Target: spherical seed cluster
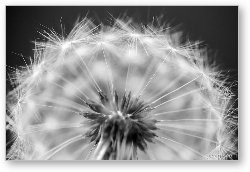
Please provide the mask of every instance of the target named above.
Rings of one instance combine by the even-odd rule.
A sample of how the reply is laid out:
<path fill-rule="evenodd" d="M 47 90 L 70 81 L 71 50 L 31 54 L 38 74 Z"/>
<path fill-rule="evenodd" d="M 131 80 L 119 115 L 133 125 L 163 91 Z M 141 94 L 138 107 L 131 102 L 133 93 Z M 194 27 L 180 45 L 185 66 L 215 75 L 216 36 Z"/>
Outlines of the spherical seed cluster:
<path fill-rule="evenodd" d="M 129 21 L 115 20 L 113 25 L 107 26 L 95 26 L 89 19 L 82 19 L 72 30 L 67 37 L 63 37 L 52 30 L 41 33 L 48 40 L 44 42 L 35 42 L 34 61 L 24 70 L 16 70 L 15 77 L 16 89 L 8 95 L 8 104 L 7 129 L 11 131 L 13 143 L 7 155 L 7 159 L 40 160 L 105 160 L 129 160 L 134 159 L 175 160 L 212 159 L 224 159 L 233 154 L 237 153 L 237 139 L 233 134 L 237 127 L 237 121 L 230 103 L 233 96 L 221 78 L 221 74 L 209 65 L 205 51 L 200 49 L 197 43 L 180 44 L 180 35 L 172 29 L 152 25 L 142 26 L 134 24 Z"/>

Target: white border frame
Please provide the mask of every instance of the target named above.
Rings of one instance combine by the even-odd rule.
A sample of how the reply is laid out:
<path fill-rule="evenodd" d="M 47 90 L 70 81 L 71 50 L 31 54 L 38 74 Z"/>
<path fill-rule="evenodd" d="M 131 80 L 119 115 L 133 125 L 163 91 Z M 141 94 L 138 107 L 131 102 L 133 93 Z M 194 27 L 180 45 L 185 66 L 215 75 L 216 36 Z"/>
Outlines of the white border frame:
<path fill-rule="evenodd" d="M 249 49 L 250 17 L 250 1 L 246 0 L 219 0 L 208 0 L 204 1 L 198 0 L 142 0 L 141 2 L 133 0 L 111 0 L 107 1 L 97 0 L 69 0 L 71 1 L 60 0 L 1 0 L 0 5 L 0 43 L 1 47 L 0 56 L 0 132 L 0 171 L 5 172 L 11 172 L 15 171 L 22 172 L 45 172 L 52 171 L 69 172 L 87 171 L 85 170 L 98 171 L 124 171 L 126 170 L 130 172 L 137 171 L 143 172 L 161 170 L 165 171 L 184 172 L 190 171 L 194 172 L 203 171 L 222 171 L 232 172 L 250 171 L 250 141 L 249 137 L 250 127 L 250 116 L 248 108 L 250 106 L 249 102 L 250 94 L 249 95 L 250 87 L 250 65 Z M 129 5 L 160 5 L 164 6 L 177 5 L 186 5 L 190 6 L 195 5 L 239 5 L 239 46 L 238 66 L 239 68 L 239 120 L 240 124 L 239 137 L 239 161 L 207 162 L 206 161 L 200 162 L 107 162 L 37 162 L 15 162 L 5 161 L 5 147 L 6 143 L 5 134 L 5 112 L 6 82 L 5 78 L 6 50 L 6 5 L 49 5 L 59 5 L 63 6 L 72 5 L 78 6 L 97 5 Z"/>

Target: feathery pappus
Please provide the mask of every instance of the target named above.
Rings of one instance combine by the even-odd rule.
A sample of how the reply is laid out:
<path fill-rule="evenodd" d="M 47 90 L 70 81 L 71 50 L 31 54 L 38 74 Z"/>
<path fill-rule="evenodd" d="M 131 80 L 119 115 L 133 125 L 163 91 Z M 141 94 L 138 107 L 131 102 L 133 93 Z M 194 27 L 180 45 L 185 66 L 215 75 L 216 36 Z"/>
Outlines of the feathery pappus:
<path fill-rule="evenodd" d="M 238 127 L 236 109 L 232 109 L 234 96 L 226 82 L 226 77 L 211 62 L 206 49 L 199 46 L 199 42 L 183 41 L 181 34 L 170 27 L 154 24 L 144 25 L 133 23 L 131 19 L 115 19 L 111 25 L 95 25 L 89 18 L 79 21 L 67 36 L 60 35 L 53 30 L 47 28 L 41 33 L 46 40 L 35 43 L 34 56 L 29 64 L 25 68 L 15 70 L 13 83 L 16 87 L 7 97 L 7 128 L 12 134 L 11 140 L 12 144 L 7 153 L 7 159 L 16 160 L 224 160 L 237 153 L 237 137 L 233 134 Z"/>

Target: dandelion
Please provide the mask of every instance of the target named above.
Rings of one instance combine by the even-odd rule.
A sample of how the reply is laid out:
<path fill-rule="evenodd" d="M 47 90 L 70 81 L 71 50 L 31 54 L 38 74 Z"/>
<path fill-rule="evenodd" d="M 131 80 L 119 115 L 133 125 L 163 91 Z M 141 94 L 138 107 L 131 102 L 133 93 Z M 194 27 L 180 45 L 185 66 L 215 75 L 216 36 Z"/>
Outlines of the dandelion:
<path fill-rule="evenodd" d="M 180 33 L 171 28 L 153 24 L 149 25 L 138 25 L 129 20 L 115 19 L 112 25 L 94 25 L 92 21 L 86 18 L 76 24 L 70 33 L 66 36 L 61 35 L 50 29 L 46 29 L 41 33 L 47 40 L 42 42 L 35 42 L 34 57 L 31 64 L 22 69 L 16 69 L 13 83 L 17 86 L 8 96 L 8 103 L 7 128 L 12 134 L 11 140 L 12 144 L 7 155 L 7 159 L 34 160 L 172 160 L 204 160 L 225 159 L 237 153 L 237 139 L 234 135 L 234 131 L 237 130 L 237 119 L 235 110 L 232 103 L 233 95 L 221 72 L 208 62 L 209 58 L 205 50 L 199 47 L 199 42 L 190 43 L 190 41 L 182 42 Z"/>

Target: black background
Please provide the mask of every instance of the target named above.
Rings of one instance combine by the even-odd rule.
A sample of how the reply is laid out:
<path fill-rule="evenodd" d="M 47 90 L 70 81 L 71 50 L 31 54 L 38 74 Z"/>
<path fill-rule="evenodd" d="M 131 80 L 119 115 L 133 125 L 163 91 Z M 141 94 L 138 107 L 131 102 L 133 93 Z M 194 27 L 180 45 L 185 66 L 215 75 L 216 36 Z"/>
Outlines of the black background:
<path fill-rule="evenodd" d="M 213 53 L 217 65 L 223 70 L 230 71 L 231 79 L 233 75 L 233 80 L 237 80 L 238 62 L 238 6 L 170 6 L 166 7 L 160 6 L 130 6 L 132 7 L 124 6 L 90 6 L 78 7 L 54 6 L 50 7 L 44 6 L 8 6 L 6 10 L 7 17 L 6 22 L 6 41 L 7 45 L 6 56 L 6 62 L 8 66 L 16 67 L 25 65 L 24 60 L 16 54 L 21 54 L 28 57 L 33 55 L 32 49 L 35 45 L 31 42 L 42 36 L 37 32 L 42 30 L 43 28 L 41 24 L 51 28 L 53 27 L 56 31 L 61 33 L 61 18 L 67 34 L 72 28 L 75 22 L 78 17 L 84 17 L 87 13 L 90 18 L 95 19 L 94 23 L 98 24 L 101 22 L 105 23 L 110 16 L 110 12 L 115 18 L 124 14 L 134 19 L 135 22 L 141 22 L 145 24 L 152 21 L 153 17 L 158 17 L 163 15 L 162 22 L 169 22 L 173 26 L 180 26 L 179 28 L 185 32 L 191 40 L 199 40 L 204 41 L 202 44 L 208 47 Z M 7 82 L 7 93 L 11 88 Z M 233 91 L 237 94 L 237 88 Z"/>
<path fill-rule="evenodd" d="M 238 81 L 238 6 L 167 6 L 168 7 L 160 6 L 130 6 L 132 7 L 124 6 L 93 6 L 75 7 L 71 6 L 67 7 L 65 6 L 61 7 L 55 6 L 51 7 L 43 6 L 6 6 L 6 65 L 14 67 L 23 66 L 25 65 L 23 59 L 16 54 L 21 54 L 27 57 L 32 57 L 34 44 L 31 42 L 42 36 L 36 31 L 41 31 L 43 28 L 41 24 L 50 28 L 54 28 L 57 32 L 61 32 L 61 18 L 67 34 L 71 30 L 75 22 L 78 17 L 84 17 L 87 13 L 90 18 L 95 19 L 95 24 L 106 23 L 110 13 L 115 17 L 123 16 L 124 12 L 129 17 L 133 18 L 135 22 L 140 22 L 146 24 L 152 21 L 153 17 L 163 16 L 162 21 L 165 22 L 169 22 L 173 26 L 177 26 L 187 34 L 191 40 L 199 40 L 204 41 L 202 44 L 207 46 L 213 52 L 216 63 L 223 70 L 228 71 L 232 81 Z M 6 75 L 6 93 L 13 89 L 8 80 L 8 75 Z M 233 92 L 238 95 L 238 86 L 233 87 Z M 7 72 L 9 72 L 10 67 L 7 67 Z M 7 142 L 8 140 L 8 132 L 7 134 Z"/>

